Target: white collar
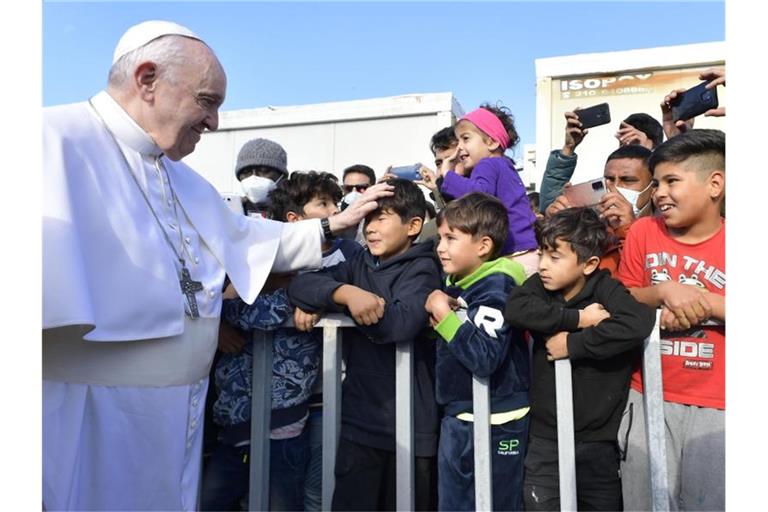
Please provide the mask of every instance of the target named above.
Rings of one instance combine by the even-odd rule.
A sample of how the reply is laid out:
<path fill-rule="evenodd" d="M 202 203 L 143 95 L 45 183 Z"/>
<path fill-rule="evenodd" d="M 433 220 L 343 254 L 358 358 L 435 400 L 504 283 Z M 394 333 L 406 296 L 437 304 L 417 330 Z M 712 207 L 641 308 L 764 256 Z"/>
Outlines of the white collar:
<path fill-rule="evenodd" d="M 119 141 L 141 154 L 153 156 L 157 156 L 163 153 L 148 133 L 142 129 L 118 103 L 106 91 L 102 91 L 91 98 L 91 103 L 103 120 L 109 129 Z"/>

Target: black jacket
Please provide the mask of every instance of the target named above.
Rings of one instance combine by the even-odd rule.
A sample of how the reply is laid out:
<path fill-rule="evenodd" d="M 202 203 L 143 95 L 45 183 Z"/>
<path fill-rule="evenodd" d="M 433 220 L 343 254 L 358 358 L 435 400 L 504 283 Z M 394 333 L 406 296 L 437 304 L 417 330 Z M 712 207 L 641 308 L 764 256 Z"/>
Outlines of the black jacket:
<path fill-rule="evenodd" d="M 572 368 L 572 376 L 575 441 L 615 441 L 623 410 L 626 405 L 631 374 L 641 352 L 644 338 L 650 334 L 655 322 L 655 314 L 652 309 L 636 301 L 622 284 L 611 277 L 607 270 L 598 270 L 589 277 L 583 289 L 567 303 L 559 292 L 552 293 L 545 289 L 538 274 L 532 275 L 522 286 L 512 289 L 506 306 L 505 319 L 515 327 L 529 329 L 534 338 L 531 392 L 531 435 L 553 440 L 557 438 L 557 418 L 554 362 L 547 361 L 546 338 L 560 331 L 568 331 L 567 346 Z M 578 330 L 579 310 L 593 303 L 601 303 L 612 316 L 593 327 Z"/>
<path fill-rule="evenodd" d="M 353 285 L 382 297 L 386 302 L 384 315 L 377 324 L 347 329 L 343 334 L 343 352 L 347 374 L 342 384 L 342 421 L 341 436 L 359 444 L 385 450 L 395 451 L 395 343 L 400 342 L 414 343 L 413 407 L 414 411 L 414 451 L 417 456 L 433 456 L 436 452 L 439 420 L 435 394 L 435 343 L 430 331 L 424 305 L 430 292 L 440 288 L 440 275 L 432 241 L 413 245 L 404 253 L 380 264 L 366 249 L 353 258 L 323 271 L 296 276 L 287 289 L 292 303 L 306 311 L 349 312 L 332 301 L 332 293 L 343 284 Z"/>

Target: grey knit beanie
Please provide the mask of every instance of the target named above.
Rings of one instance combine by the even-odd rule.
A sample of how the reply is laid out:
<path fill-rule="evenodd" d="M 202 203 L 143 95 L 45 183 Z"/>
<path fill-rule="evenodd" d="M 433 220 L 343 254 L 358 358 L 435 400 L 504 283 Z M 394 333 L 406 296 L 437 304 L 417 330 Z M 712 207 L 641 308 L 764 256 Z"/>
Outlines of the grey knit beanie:
<path fill-rule="evenodd" d="M 279 171 L 285 175 L 288 176 L 286 151 L 277 143 L 267 139 L 259 138 L 248 141 L 241 149 L 238 154 L 235 172 L 236 177 L 242 169 L 252 166 L 269 166 Z"/>

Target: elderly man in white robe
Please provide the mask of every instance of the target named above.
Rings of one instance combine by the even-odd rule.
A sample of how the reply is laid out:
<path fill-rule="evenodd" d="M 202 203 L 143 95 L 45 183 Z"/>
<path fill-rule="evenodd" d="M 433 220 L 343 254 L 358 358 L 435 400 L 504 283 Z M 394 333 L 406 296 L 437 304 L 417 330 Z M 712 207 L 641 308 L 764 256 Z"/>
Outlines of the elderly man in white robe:
<path fill-rule="evenodd" d="M 46 108 L 44 125 L 43 385 L 43 504 L 49 510 L 195 510 L 200 472 L 204 406 L 209 370 L 216 347 L 225 273 L 243 300 L 253 302 L 271 270 L 284 271 L 320 266 L 322 240 L 354 225 L 376 207 L 375 199 L 391 193 L 388 186 L 373 187 L 354 206 L 331 218 L 286 224 L 232 214 L 214 188 L 179 159 L 191 153 L 203 132 L 218 128 L 218 110 L 225 98 L 226 76 L 214 53 L 194 32 L 174 23 L 151 20 L 128 29 L 116 47 L 107 89 L 82 103 Z"/>

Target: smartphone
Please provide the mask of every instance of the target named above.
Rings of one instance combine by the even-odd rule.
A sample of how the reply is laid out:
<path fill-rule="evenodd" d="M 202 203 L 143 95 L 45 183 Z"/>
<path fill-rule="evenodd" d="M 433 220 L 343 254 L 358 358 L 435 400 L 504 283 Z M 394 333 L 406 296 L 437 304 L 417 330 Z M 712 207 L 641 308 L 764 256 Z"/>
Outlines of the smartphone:
<path fill-rule="evenodd" d="M 705 81 L 694 87 L 689 89 L 677 96 L 671 106 L 674 121 L 691 119 L 706 112 L 707 110 L 718 108 L 718 100 L 716 88 L 710 89 L 705 88 L 709 81 Z"/>
<path fill-rule="evenodd" d="M 611 119 L 610 115 L 610 111 L 608 103 L 602 103 L 588 108 L 575 110 L 574 112 L 582 124 L 581 129 L 586 129 L 610 123 Z"/>
<path fill-rule="evenodd" d="M 389 172 L 394 175 L 401 179 L 412 181 L 417 180 L 421 180 L 422 178 L 420 171 L 419 171 L 422 165 L 421 163 L 415 163 L 417 164 L 406 166 L 392 167 Z"/>
<path fill-rule="evenodd" d="M 564 194 L 573 207 L 579 207 L 583 206 L 592 207 L 596 206 L 600 201 L 602 197 L 606 192 L 603 178 L 599 178 L 584 183 L 578 184 L 568 188 L 564 189 Z"/>
<path fill-rule="evenodd" d="M 232 211 L 237 214 L 244 215 L 243 199 L 240 195 L 232 193 L 223 193 L 222 198 L 230 209 Z"/>

